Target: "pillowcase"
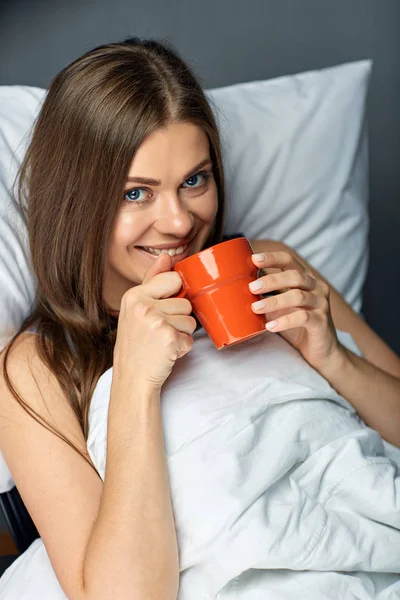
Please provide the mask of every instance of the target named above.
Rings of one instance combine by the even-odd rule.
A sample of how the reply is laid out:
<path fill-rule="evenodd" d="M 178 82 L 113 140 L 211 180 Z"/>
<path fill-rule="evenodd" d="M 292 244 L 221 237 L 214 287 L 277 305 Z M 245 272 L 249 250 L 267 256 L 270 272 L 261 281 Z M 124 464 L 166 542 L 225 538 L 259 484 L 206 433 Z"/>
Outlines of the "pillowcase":
<path fill-rule="evenodd" d="M 214 109 L 221 133 L 227 192 L 225 232 L 243 231 L 249 239 L 274 239 L 284 242 L 293 248 L 326 278 L 359 313 L 362 305 L 362 290 L 368 266 L 368 150 L 365 112 L 368 84 L 372 62 L 364 60 L 315 71 L 272 79 L 238 84 L 207 91 L 207 95 Z"/>
<path fill-rule="evenodd" d="M 11 334 L 17 330 L 26 316 L 34 300 L 35 292 L 35 278 L 31 267 L 26 226 L 12 197 L 11 190 L 19 166 L 26 150 L 33 121 L 40 107 L 45 91 L 41 89 L 27 86 L 0 86 L 0 291 L 0 352 L 11 338 Z"/>
<path fill-rule="evenodd" d="M 368 263 L 367 235 L 368 231 L 367 139 L 365 125 L 365 105 L 371 61 L 360 61 L 331 68 L 268 80 L 239 84 L 206 91 L 220 127 L 227 188 L 225 235 L 231 235 L 239 230 L 250 239 L 270 238 L 285 242 L 299 252 L 334 285 L 358 312 L 361 307 L 361 294 Z M 0 86 L 0 352 L 19 327 L 34 302 L 36 284 L 30 261 L 26 227 L 10 192 L 17 170 L 28 144 L 32 126 L 45 96 L 45 90 L 27 86 Z M 12 478 L 0 460 L 0 493 L 12 487 Z"/>
<path fill-rule="evenodd" d="M 0 291 L 0 351 L 4 348 L 27 315 L 35 296 L 35 279 L 31 265 L 26 226 L 12 197 L 11 190 L 17 170 L 25 152 L 29 139 L 29 133 L 44 96 L 44 90 L 38 88 L 23 86 L 0 86 Z M 0 452 L 0 493 L 11 490 L 14 486 L 12 476 L 3 457 Z"/>

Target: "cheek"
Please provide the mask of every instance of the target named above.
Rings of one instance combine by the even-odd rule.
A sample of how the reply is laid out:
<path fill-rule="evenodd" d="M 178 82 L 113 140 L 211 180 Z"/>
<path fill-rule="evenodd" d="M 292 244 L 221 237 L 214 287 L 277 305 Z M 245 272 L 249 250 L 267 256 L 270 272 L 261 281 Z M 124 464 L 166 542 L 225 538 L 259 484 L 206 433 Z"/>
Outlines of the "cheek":
<path fill-rule="evenodd" d="M 134 243 L 135 239 L 141 235 L 138 226 L 138 220 L 130 211 L 122 210 L 116 219 L 112 236 L 112 245 L 117 248 L 125 247 L 130 244 Z"/>
<path fill-rule="evenodd" d="M 214 186 L 207 194 L 203 196 L 201 204 L 198 206 L 197 213 L 198 217 L 202 220 L 207 223 L 211 223 L 214 219 L 217 213 L 218 207 L 218 200 L 216 186 Z"/>

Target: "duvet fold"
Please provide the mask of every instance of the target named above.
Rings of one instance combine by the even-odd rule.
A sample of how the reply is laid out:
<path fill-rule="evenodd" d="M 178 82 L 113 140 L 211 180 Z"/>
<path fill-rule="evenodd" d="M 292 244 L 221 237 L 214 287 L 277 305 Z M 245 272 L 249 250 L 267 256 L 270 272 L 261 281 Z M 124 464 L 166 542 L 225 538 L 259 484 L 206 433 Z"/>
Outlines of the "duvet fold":
<path fill-rule="evenodd" d="M 190 353 L 178 361 L 162 389 L 161 401 L 166 455 L 180 556 L 180 583 L 179 600 L 325 600 L 349 599 L 368 600 L 391 600 L 400 597 L 400 450 L 384 442 L 378 433 L 366 426 L 348 403 L 279 336 L 268 333 L 218 352 L 201 329 Z M 53 573 L 42 541 L 38 540 L 8 570 L 0 581 L 0 596 L 12 600 L 66 599 Z M 107 421 L 112 374 L 112 368 L 99 379 L 90 405 L 88 451 L 100 475 L 104 479 L 106 464 Z M 29 584 L 29 594 L 21 583 L 21 574 Z"/>

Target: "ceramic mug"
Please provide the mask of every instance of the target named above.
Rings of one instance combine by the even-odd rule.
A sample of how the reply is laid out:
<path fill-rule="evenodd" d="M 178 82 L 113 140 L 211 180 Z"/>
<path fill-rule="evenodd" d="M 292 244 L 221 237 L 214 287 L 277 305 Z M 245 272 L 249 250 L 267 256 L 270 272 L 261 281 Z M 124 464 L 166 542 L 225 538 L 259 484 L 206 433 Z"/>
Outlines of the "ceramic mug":
<path fill-rule="evenodd" d="M 262 295 L 253 294 L 249 289 L 248 284 L 257 278 L 258 268 L 253 264 L 251 256 L 254 252 L 248 239 L 243 237 L 226 241 L 205 249 L 176 263 L 173 268 L 182 277 L 182 290 L 174 297 L 187 297 L 192 305 L 193 311 L 218 350 L 236 344 L 265 332 L 266 318 L 264 314 L 255 314 L 250 305 L 257 300 L 262 299 Z"/>

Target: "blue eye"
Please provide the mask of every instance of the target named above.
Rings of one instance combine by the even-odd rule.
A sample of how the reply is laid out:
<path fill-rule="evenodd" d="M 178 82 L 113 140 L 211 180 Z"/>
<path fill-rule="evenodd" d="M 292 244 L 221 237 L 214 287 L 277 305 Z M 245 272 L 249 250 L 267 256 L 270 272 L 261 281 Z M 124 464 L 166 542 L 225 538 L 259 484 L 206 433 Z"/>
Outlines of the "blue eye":
<path fill-rule="evenodd" d="M 139 198 L 138 193 L 140 196 L 140 192 L 145 190 L 145 188 L 134 188 L 134 189 L 127 191 L 124 196 L 125 201 L 130 202 L 135 202 L 140 204 L 140 203 L 146 201 L 144 200 L 139 200 Z"/>
<path fill-rule="evenodd" d="M 207 180 L 210 175 L 210 173 L 206 172 L 202 171 L 204 172 L 200 172 L 192 176 L 188 179 L 187 178 L 186 182 L 190 182 L 189 181 L 197 178 L 200 176 L 204 178 L 205 180 L 203 183 Z M 194 186 L 190 186 L 188 187 L 192 187 Z M 202 186 L 197 186 L 200 187 Z"/>
<path fill-rule="evenodd" d="M 148 199 L 140 199 L 140 193 L 144 191 L 151 191 L 146 188 L 133 188 L 125 192 L 124 197 L 124 202 L 132 204 L 144 204 Z M 199 177 L 203 178 L 199 185 L 190 185 L 184 189 L 198 189 L 206 186 L 208 179 L 211 177 L 212 173 L 211 171 L 201 171 L 187 179 L 184 183 L 193 182 L 195 179 L 194 184 L 196 184 Z"/>

